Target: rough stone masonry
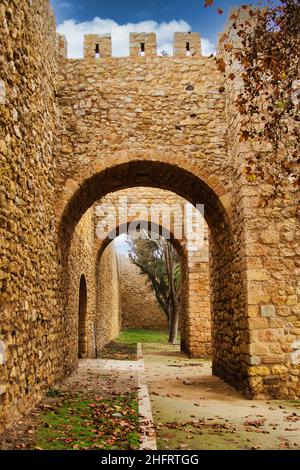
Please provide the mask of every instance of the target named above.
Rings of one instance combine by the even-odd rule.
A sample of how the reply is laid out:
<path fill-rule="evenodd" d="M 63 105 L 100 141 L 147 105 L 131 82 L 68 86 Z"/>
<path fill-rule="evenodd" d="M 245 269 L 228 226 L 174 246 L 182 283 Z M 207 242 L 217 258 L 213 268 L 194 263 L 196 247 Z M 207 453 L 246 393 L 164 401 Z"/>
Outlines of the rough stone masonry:
<path fill-rule="evenodd" d="M 132 187 L 154 187 L 174 192 L 194 204 L 203 203 L 210 232 L 210 282 L 212 321 L 212 349 L 213 373 L 234 385 L 250 397 L 293 398 L 299 396 L 300 333 L 300 274 L 299 221 L 296 217 L 296 198 L 271 207 L 260 207 L 259 202 L 260 193 L 269 189 L 263 184 L 245 182 L 241 161 L 250 149 L 238 139 L 239 116 L 233 103 L 239 82 L 225 83 L 212 57 L 202 57 L 199 35 L 176 35 L 173 57 L 157 57 L 155 34 L 131 35 L 130 58 L 112 58 L 110 37 L 85 37 L 85 59 L 67 59 L 66 54 L 67 45 L 64 38 L 56 36 L 54 15 L 47 0 L 2 0 L 0 7 L 0 111 L 1 207 L 0 220 L 1 242 L 0 355 L 0 428 L 4 427 L 30 408 L 52 386 L 77 367 L 78 341 L 70 341 L 69 332 L 74 327 L 78 333 L 78 323 L 68 317 L 70 301 L 79 303 L 80 275 L 73 272 L 77 224 L 94 203 L 111 192 Z M 85 280 L 90 305 L 96 305 L 97 288 Z M 192 334 L 197 325 L 189 321 L 188 334 Z M 230 67 L 230 54 L 225 54 L 226 67 Z M 218 93 L 221 86 L 225 88 L 224 94 Z"/>

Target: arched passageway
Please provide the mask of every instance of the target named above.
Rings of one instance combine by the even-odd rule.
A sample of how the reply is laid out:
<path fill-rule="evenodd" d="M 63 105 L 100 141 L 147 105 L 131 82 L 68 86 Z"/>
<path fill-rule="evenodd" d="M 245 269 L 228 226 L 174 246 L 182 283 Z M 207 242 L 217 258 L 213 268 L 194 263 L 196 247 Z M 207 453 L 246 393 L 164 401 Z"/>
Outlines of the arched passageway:
<path fill-rule="evenodd" d="M 210 229 L 211 237 L 210 249 L 211 253 L 211 275 L 213 331 L 213 372 L 229 381 L 239 388 L 248 389 L 249 385 L 245 371 L 247 367 L 246 354 L 240 346 L 248 341 L 246 313 L 246 295 L 245 278 L 243 274 L 245 267 L 239 251 L 241 240 L 241 228 L 232 219 L 232 214 L 226 211 L 222 201 L 225 191 L 214 179 L 213 184 L 214 190 L 204 181 L 192 173 L 178 166 L 158 161 L 148 161 L 143 160 L 129 162 L 111 167 L 73 185 L 74 190 L 71 196 L 69 190 L 60 225 L 60 242 L 63 265 L 63 285 L 68 287 L 68 254 L 73 231 L 82 214 L 97 201 L 107 194 L 125 188 L 146 186 L 169 190 L 183 197 L 194 205 L 204 204 L 204 215 Z M 196 312 L 188 312 L 186 323 L 187 338 L 192 337 L 195 327 L 193 316 Z M 235 271 L 233 276 L 232 269 L 235 262 Z M 66 309 L 67 296 L 64 300 Z M 195 334 L 192 341 L 197 341 Z"/>
<path fill-rule="evenodd" d="M 78 358 L 85 358 L 87 355 L 87 333 L 86 326 L 87 304 L 87 289 L 86 280 L 83 274 L 80 279 L 79 294 L 79 298 L 78 321 Z"/>
<path fill-rule="evenodd" d="M 110 193 L 103 198 L 94 205 L 95 215 L 95 232 L 97 236 L 96 246 L 105 245 L 105 239 L 113 239 L 121 232 L 127 233 L 130 222 L 130 229 L 136 230 L 137 225 L 142 223 L 148 233 L 152 230 L 154 238 L 159 234 L 178 245 L 179 251 L 183 251 L 185 255 L 187 268 L 183 274 L 188 273 L 188 285 L 185 310 L 193 313 L 193 327 L 188 336 L 189 341 L 184 341 L 184 334 L 181 335 L 183 350 L 192 357 L 211 357 L 211 315 L 210 306 L 208 228 L 201 213 L 185 199 L 172 192 L 155 188 L 143 187 L 135 187 Z M 192 342 L 191 335 L 195 336 Z M 132 271 L 128 268 L 128 272 Z"/>

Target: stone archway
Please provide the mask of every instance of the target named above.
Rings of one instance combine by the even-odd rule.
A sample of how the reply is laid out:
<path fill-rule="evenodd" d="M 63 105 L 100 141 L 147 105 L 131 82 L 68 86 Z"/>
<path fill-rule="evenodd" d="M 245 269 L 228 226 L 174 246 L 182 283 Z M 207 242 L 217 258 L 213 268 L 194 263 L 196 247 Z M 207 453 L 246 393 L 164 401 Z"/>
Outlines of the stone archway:
<path fill-rule="evenodd" d="M 211 234 L 211 261 L 212 311 L 214 324 L 213 335 L 213 372 L 245 391 L 249 390 L 247 354 L 244 347 L 249 341 L 247 314 L 246 278 L 244 274 L 246 267 L 245 260 L 241 260 L 239 251 L 242 244 L 241 226 L 233 218 L 230 209 L 230 198 L 225 197 L 225 191 L 216 178 L 207 177 L 207 182 L 199 178 L 196 174 L 178 166 L 162 161 L 137 160 L 109 167 L 104 171 L 96 172 L 85 181 L 81 172 L 79 182 L 67 182 L 67 198 L 61 206 L 63 213 L 60 225 L 60 243 L 64 269 L 63 276 L 63 285 L 67 286 L 67 256 L 71 238 L 76 224 L 84 212 L 95 202 L 108 193 L 121 189 L 140 186 L 156 187 L 169 190 L 183 197 L 195 205 L 200 203 L 205 205 L 205 218 L 210 228 Z M 186 324 L 187 334 L 193 330 L 194 324 L 189 317 Z M 231 273 L 234 264 L 236 273 Z M 226 210 L 222 200 L 227 204 Z M 214 191 L 208 183 L 214 186 Z"/>
<path fill-rule="evenodd" d="M 85 358 L 87 355 L 87 330 L 86 326 L 87 304 L 87 287 L 86 280 L 84 274 L 82 274 L 80 280 L 79 290 L 78 315 L 78 358 Z"/>
<path fill-rule="evenodd" d="M 97 261 L 102 244 L 115 237 L 121 232 L 128 233 L 128 223 L 135 225 L 142 222 L 148 231 L 153 226 L 154 233 L 161 233 L 165 238 L 172 239 L 173 244 L 179 245 L 177 251 L 183 251 L 186 267 L 183 274 L 187 276 L 187 295 L 183 296 L 186 300 L 185 310 L 187 319 L 193 319 L 193 328 L 185 335 L 186 320 L 181 326 L 182 350 L 192 357 L 211 358 L 211 321 L 210 296 L 208 239 L 209 237 L 208 228 L 201 214 L 185 199 L 172 192 L 155 188 L 141 187 L 116 191 L 107 195 L 95 204 L 95 231 L 96 235 L 95 248 L 95 256 Z M 195 244 L 195 235 L 196 231 L 201 239 Z M 112 231 L 107 233 L 108 227 Z"/>

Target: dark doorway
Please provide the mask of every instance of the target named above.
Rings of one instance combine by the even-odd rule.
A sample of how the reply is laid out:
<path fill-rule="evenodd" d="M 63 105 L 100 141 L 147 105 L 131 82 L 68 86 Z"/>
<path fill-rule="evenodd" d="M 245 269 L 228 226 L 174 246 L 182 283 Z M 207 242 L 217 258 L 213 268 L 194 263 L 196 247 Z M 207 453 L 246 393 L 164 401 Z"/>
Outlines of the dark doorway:
<path fill-rule="evenodd" d="M 87 298 L 87 291 L 86 280 L 83 274 L 80 279 L 79 296 L 79 304 L 78 327 L 78 358 L 85 358 L 87 355 L 87 341 L 86 320 Z"/>

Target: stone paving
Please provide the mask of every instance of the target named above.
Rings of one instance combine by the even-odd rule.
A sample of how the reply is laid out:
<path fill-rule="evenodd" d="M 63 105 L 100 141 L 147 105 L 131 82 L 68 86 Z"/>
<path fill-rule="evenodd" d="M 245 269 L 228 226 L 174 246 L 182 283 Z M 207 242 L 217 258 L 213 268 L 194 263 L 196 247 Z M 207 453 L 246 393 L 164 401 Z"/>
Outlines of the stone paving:
<path fill-rule="evenodd" d="M 166 449 L 217 450 L 300 449 L 300 400 L 282 401 L 246 400 L 240 392 L 211 374 L 211 361 L 201 359 L 190 359 L 180 351 L 178 345 L 144 344 L 138 346 L 138 361 L 102 360 L 82 360 L 79 367 L 92 371 L 108 371 L 113 376 L 119 373 L 138 383 L 139 409 L 142 420 L 142 440 L 141 449 Z"/>
<path fill-rule="evenodd" d="M 158 449 L 224 450 L 261 449 L 300 449 L 300 400 L 282 401 L 248 400 L 240 393 L 220 379 L 211 375 L 211 362 L 207 360 L 195 359 L 189 359 L 179 351 L 179 346 L 151 344 L 144 344 L 143 349 L 145 368 L 157 438 Z"/>

